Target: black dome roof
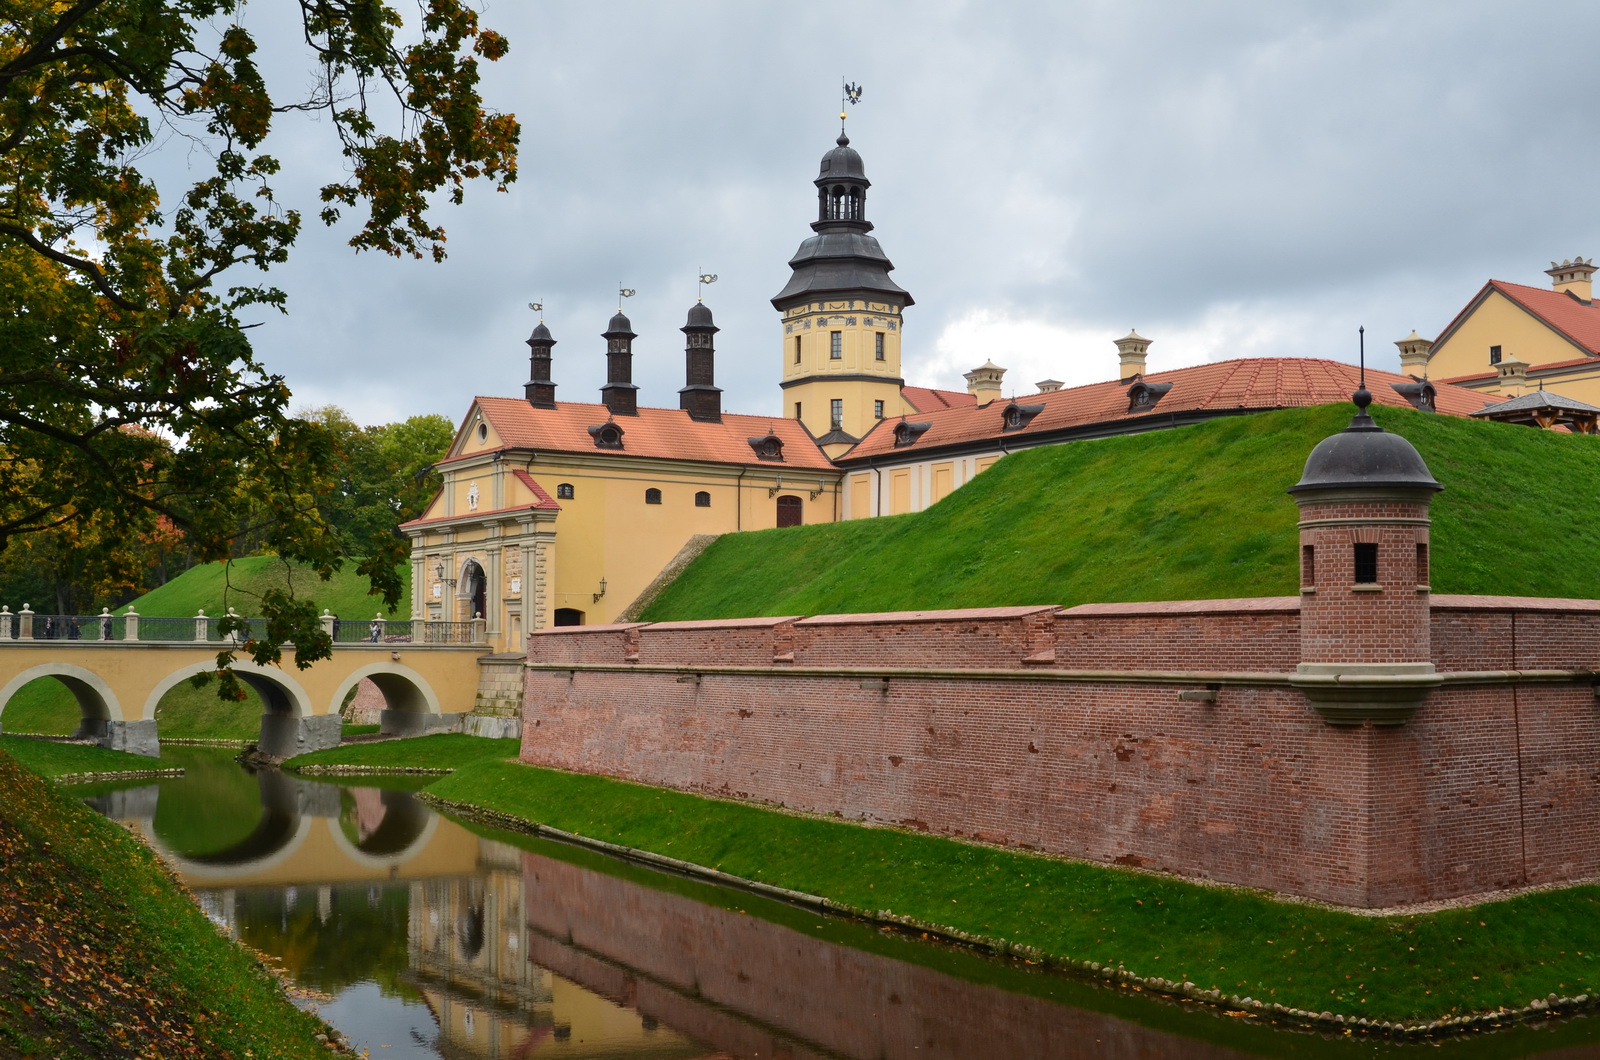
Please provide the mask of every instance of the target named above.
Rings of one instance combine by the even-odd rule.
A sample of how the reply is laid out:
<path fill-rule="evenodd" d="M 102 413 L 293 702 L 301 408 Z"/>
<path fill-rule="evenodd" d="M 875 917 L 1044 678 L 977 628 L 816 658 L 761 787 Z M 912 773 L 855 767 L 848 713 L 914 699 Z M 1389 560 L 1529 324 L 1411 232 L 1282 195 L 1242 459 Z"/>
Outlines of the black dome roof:
<path fill-rule="evenodd" d="M 1294 494 L 1337 489 L 1381 489 L 1388 488 L 1436 491 L 1444 489 L 1432 476 L 1421 455 L 1409 441 L 1376 425 L 1365 410 L 1372 396 L 1362 388 L 1354 395 L 1359 411 L 1348 428 L 1321 441 L 1308 456 L 1301 480 L 1287 492 Z"/>
<path fill-rule="evenodd" d="M 539 343 L 549 343 L 553 344 L 555 341 L 551 333 L 543 321 L 541 320 L 534 328 L 528 340 L 526 340 L 528 344 Z"/>
<path fill-rule="evenodd" d="M 602 337 L 615 333 L 633 334 L 630 320 L 619 310 L 609 321 L 607 332 Z"/>
<path fill-rule="evenodd" d="M 688 312 L 686 327 L 709 326 L 713 325 L 713 316 L 711 310 L 702 302 L 697 301 Z"/>
<path fill-rule="evenodd" d="M 821 160 L 820 171 L 816 183 L 820 184 L 837 179 L 847 178 L 867 183 L 861 154 L 849 146 L 849 138 L 842 131 L 836 142 L 838 146 L 825 154 Z"/>

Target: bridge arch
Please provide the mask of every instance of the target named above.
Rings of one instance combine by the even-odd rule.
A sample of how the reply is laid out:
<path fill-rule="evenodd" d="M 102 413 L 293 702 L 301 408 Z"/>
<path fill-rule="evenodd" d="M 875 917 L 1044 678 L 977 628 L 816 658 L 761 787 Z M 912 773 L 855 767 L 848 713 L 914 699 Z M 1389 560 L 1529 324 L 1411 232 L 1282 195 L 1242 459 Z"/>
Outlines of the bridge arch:
<path fill-rule="evenodd" d="M 337 687 L 328 706 L 328 714 L 339 714 L 345 698 L 363 678 L 371 681 L 385 698 L 385 708 L 382 717 L 382 731 L 386 733 L 410 733 L 427 731 L 442 711 L 438 695 L 424 676 L 412 668 L 390 659 L 371 663 L 353 670 Z"/>
<path fill-rule="evenodd" d="M 250 661 L 238 660 L 233 667 L 237 676 L 260 695 L 267 713 L 303 718 L 315 714 L 313 702 L 302 686 L 283 670 L 276 667 L 265 667 Z M 145 720 L 155 721 L 157 707 L 165 694 L 179 684 L 201 673 L 215 673 L 215 661 L 205 661 L 181 667 L 156 684 L 146 700 L 141 716 Z"/>
<path fill-rule="evenodd" d="M 15 694 L 32 681 L 42 678 L 54 678 L 67 688 L 78 702 L 82 714 L 77 737 L 106 736 L 110 721 L 122 719 L 121 707 L 115 693 L 107 682 L 93 671 L 73 664 L 53 661 L 36 665 L 18 674 L 0 689 L 0 732 L 4 729 L 3 714 L 6 706 Z"/>

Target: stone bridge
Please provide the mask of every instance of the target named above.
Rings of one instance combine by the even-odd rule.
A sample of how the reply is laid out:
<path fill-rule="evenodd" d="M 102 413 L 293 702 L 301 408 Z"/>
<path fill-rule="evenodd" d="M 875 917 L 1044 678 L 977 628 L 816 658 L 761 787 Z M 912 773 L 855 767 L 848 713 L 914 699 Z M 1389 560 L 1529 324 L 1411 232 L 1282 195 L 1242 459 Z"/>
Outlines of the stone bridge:
<path fill-rule="evenodd" d="M 282 667 L 263 667 L 242 659 L 234 663 L 235 672 L 259 694 L 265 706 L 258 746 L 268 753 L 287 756 L 338 744 L 345 698 L 364 678 L 371 681 L 385 699 L 380 725 L 386 733 L 420 733 L 454 726 L 474 705 L 479 684 L 479 659 L 489 650 L 484 644 L 393 643 L 381 642 L 335 643 L 331 659 L 319 660 L 303 671 L 293 664 L 293 649 L 286 647 Z M 159 754 L 156 708 L 164 695 L 181 682 L 216 669 L 217 642 L 158 642 L 119 640 L 0 638 L 0 732 L 5 728 L 4 708 L 21 688 L 39 678 L 53 678 L 71 690 L 82 711 L 78 736 L 96 739 L 102 746 L 153 756 Z"/>

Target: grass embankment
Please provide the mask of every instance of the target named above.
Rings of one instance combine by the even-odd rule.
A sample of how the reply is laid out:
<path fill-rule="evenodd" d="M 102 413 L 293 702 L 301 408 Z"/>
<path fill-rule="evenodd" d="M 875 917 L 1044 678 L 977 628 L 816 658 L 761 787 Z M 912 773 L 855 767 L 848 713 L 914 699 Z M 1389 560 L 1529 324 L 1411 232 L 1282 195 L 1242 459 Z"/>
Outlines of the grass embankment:
<path fill-rule="evenodd" d="M 642 615 L 647 621 L 867 611 L 1289 595 L 1297 592 L 1297 507 L 1286 494 L 1316 442 L 1347 425 L 1353 408 L 1345 404 L 1220 419 L 1190 427 L 1026 450 L 1008 456 L 932 508 L 918 514 L 721 536 Z M 1433 501 L 1432 582 L 1435 592 L 1600 598 L 1600 526 L 1588 514 L 1600 509 L 1600 439 L 1375 406 L 1375 419 L 1414 443 L 1445 490 Z"/>
<path fill-rule="evenodd" d="M 1526 1006 L 1535 999 L 1600 994 L 1600 887 L 1580 887 L 1425 915 L 1370 917 L 1274 900 L 1265 894 L 1191 884 L 1174 879 L 972 845 L 937 837 L 790 814 L 596 777 L 570 774 L 488 759 L 464 766 L 426 788 L 429 796 L 719 870 L 734 876 L 822 897 L 852 910 L 898 918 L 1064 964 L 1121 967 L 1139 978 L 1194 983 L 1200 991 L 1355 1019 L 1416 1023 Z"/>
<path fill-rule="evenodd" d="M 274 557 L 254 557 L 234 560 L 230 568 L 220 562 L 198 566 L 129 604 L 140 616 L 193 617 L 200 608 L 214 616 L 224 614 L 230 605 L 243 614 L 256 614 L 253 604 L 267 587 L 284 587 L 285 565 Z M 236 703 L 218 700 L 215 684 L 198 690 L 184 683 L 167 692 L 157 709 L 157 720 L 163 738 L 239 741 L 254 741 L 259 735 L 263 704 L 254 690 L 246 687 L 246 700 Z M 52 678 L 42 678 L 22 687 L 2 709 L 0 728 L 7 732 L 55 735 L 69 734 L 77 730 L 82 710 L 64 685 Z M 292 585 L 298 595 L 315 599 L 319 606 L 350 620 L 368 622 L 382 607 L 377 598 L 367 595 L 368 583 L 347 567 L 325 584 L 305 568 L 291 568 Z M 388 617 L 409 617 L 409 564 L 400 570 L 406 586 L 401 603 Z"/>
<path fill-rule="evenodd" d="M 97 775 L 147 774 L 167 770 L 171 764 L 144 756 L 94 746 L 0 736 L 0 752 L 10 755 L 31 772 L 48 779 L 92 774 Z"/>
<path fill-rule="evenodd" d="M 328 1028 L 290 1003 L 275 977 L 245 951 L 222 935 L 162 868 L 153 853 L 121 828 L 27 771 L 9 755 L 0 753 L 0 998 L 0 1055 L 63 1058 L 150 1057 L 327 1057 L 328 1049 L 316 1040 Z"/>
<path fill-rule="evenodd" d="M 307 773 L 376 772 L 448 773 L 484 758 L 506 759 L 517 757 L 520 745 L 519 739 L 489 739 L 457 733 L 441 733 L 421 737 L 366 743 L 330 748 L 293 757 L 284 762 L 285 769 Z"/>

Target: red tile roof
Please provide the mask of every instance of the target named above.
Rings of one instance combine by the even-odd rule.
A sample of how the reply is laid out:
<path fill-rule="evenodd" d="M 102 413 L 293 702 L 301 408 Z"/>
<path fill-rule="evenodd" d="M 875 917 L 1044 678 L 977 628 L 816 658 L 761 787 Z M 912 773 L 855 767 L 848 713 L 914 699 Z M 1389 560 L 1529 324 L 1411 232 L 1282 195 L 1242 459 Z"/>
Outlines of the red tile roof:
<path fill-rule="evenodd" d="M 1359 383 L 1358 367 L 1341 362 L 1301 358 L 1248 358 L 1200 365 L 1143 376 L 1147 384 L 1172 384 L 1149 410 L 1129 412 L 1129 383 L 1110 381 L 1017 398 L 1018 404 L 1044 406 L 1023 429 L 1002 432 L 1002 413 L 1010 401 L 997 399 L 981 407 L 972 406 L 919 413 L 920 420 L 930 425 L 913 445 L 896 450 L 893 435 L 896 419 L 881 422 L 841 460 L 849 464 L 866 457 L 894 453 L 915 453 L 946 446 L 1031 437 L 1079 428 L 1139 429 L 1139 421 L 1159 421 L 1173 414 L 1217 414 L 1347 402 Z M 1437 411 L 1462 417 L 1501 398 L 1435 382 Z M 1376 404 L 1408 408 L 1408 401 L 1392 389 L 1392 384 L 1412 382 L 1409 377 L 1369 368 L 1365 374 Z"/>
<path fill-rule="evenodd" d="M 799 421 L 777 417 L 724 414 L 720 423 L 696 421 L 681 409 L 639 408 L 637 416 L 613 416 L 604 405 L 561 401 L 555 409 L 534 408 L 527 400 L 479 396 L 475 401 L 506 447 L 604 456 L 610 454 L 677 460 L 807 469 L 832 468 L 829 460 Z M 623 431 L 623 450 L 599 449 L 587 428 L 604 424 L 612 419 Z M 760 461 L 746 439 L 766 436 L 770 431 L 783 443 L 783 461 Z"/>
<path fill-rule="evenodd" d="M 514 469 L 513 473 L 515 478 L 531 491 L 537 499 L 537 503 L 531 506 L 536 509 L 560 510 L 561 506 L 523 469 Z"/>
<path fill-rule="evenodd" d="M 968 392 L 942 390 L 910 386 L 902 386 L 902 397 L 919 413 L 942 408 L 972 406 L 976 404 L 976 396 Z"/>
<path fill-rule="evenodd" d="M 1491 279 L 1440 334 L 1433 344 L 1437 347 L 1450 336 L 1491 291 L 1497 291 L 1521 307 L 1571 342 L 1579 349 L 1593 356 L 1600 356 L 1600 305 L 1583 302 L 1569 294 L 1551 289 L 1533 287 Z"/>

